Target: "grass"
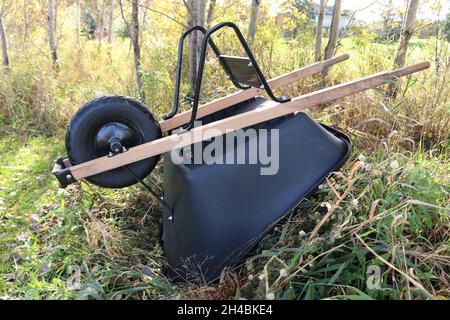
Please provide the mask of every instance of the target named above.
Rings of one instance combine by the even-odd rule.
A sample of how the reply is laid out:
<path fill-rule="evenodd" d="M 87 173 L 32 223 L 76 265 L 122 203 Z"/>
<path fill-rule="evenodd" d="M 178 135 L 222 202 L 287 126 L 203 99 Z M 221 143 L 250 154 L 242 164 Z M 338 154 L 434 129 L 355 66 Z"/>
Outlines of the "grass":
<path fill-rule="evenodd" d="M 2 253 L 0 268 L 1 272 L 0 289 L 4 298 L 44 299 L 91 298 L 126 298 L 142 292 L 142 297 L 155 297 L 172 292 L 174 287 L 159 277 L 162 257 L 158 239 L 158 214 L 149 216 L 147 210 L 155 203 L 145 192 L 118 191 L 114 192 L 101 192 L 88 186 L 77 186 L 67 191 L 59 190 L 54 180 L 48 173 L 54 159 L 62 150 L 59 138 L 33 137 L 3 137 L 0 143 L 2 155 L 8 155 L 2 159 L 0 190 L 1 202 L 0 248 Z"/>
<path fill-rule="evenodd" d="M 164 261 L 159 242 L 160 208 L 146 192 L 138 187 L 119 191 L 106 191 L 85 184 L 58 191 L 55 180 L 48 174 L 53 160 L 63 149 L 57 137 L 3 137 L 0 142 L 3 157 L 0 171 L 1 219 L 0 231 L 1 269 L 0 290 L 2 298 L 37 299 L 106 299 L 179 297 L 196 298 L 264 298 L 291 299 L 342 298 L 351 299 L 372 298 L 399 299 L 437 297 L 448 297 L 449 271 L 449 247 L 448 184 L 444 169 L 449 167 L 446 157 L 428 157 L 423 153 L 417 153 L 408 157 L 401 153 L 356 154 L 342 171 L 332 175 L 313 197 L 305 201 L 297 208 L 263 240 L 256 255 L 248 259 L 244 265 L 224 278 L 221 283 L 208 287 L 176 287 L 168 282 L 161 271 Z M 319 233 L 319 237 L 309 240 L 308 236 L 327 211 L 347 189 L 349 195 L 344 199 Z M 381 276 L 379 289 L 367 290 L 367 269 L 380 266 Z M 405 273 L 422 284 L 425 290 L 418 290 L 399 272 L 394 271 L 380 259 L 385 259 Z M 376 256 L 366 248 L 365 244 L 375 251 Z"/>
<path fill-rule="evenodd" d="M 224 275 L 219 283 L 205 286 L 192 283 L 181 286 L 170 283 L 164 276 L 165 261 L 160 244 L 161 209 L 158 203 L 139 186 L 113 191 L 82 183 L 60 191 L 50 172 L 55 158 L 64 152 L 64 128 L 76 109 L 91 98 L 106 93 L 135 94 L 127 40 L 116 39 L 114 48 L 99 49 L 95 42 L 86 42 L 78 52 L 69 40 L 60 44 L 61 68 L 58 74 L 52 70 L 47 58 L 36 54 L 39 42 L 27 52 L 12 48 L 13 68 L 0 77 L 0 299 L 158 299 L 162 298 L 331 299 L 448 299 L 450 295 L 449 142 L 449 122 L 448 43 L 430 40 L 415 40 L 409 51 L 408 63 L 429 60 L 433 61 L 432 69 L 402 81 L 402 94 L 394 101 L 386 101 L 379 89 L 338 101 L 321 110 L 309 111 L 315 118 L 350 134 L 354 144 L 354 151 L 347 164 L 338 172 L 332 174 L 313 196 L 303 201 L 260 243 L 256 253 L 240 266 Z M 163 26 L 169 29 L 159 39 L 147 34 L 143 42 L 145 79 L 146 103 L 160 118 L 167 110 L 173 91 L 173 65 L 167 54 L 175 56 L 176 44 L 173 27 Z M 312 62 L 311 39 L 285 40 L 272 31 L 270 22 L 259 28 L 254 47 L 263 69 L 271 77 Z M 328 82 L 333 84 L 391 68 L 396 45 L 374 43 L 369 36 L 342 40 L 338 53 L 350 52 L 351 60 L 333 68 Z M 215 64 L 208 63 L 204 100 L 223 95 L 231 89 Z M 308 78 L 277 92 L 294 96 L 317 89 L 319 78 Z M 149 178 L 162 184 L 159 171 Z M 233 43 L 222 41 L 232 51 L 236 49 Z"/>

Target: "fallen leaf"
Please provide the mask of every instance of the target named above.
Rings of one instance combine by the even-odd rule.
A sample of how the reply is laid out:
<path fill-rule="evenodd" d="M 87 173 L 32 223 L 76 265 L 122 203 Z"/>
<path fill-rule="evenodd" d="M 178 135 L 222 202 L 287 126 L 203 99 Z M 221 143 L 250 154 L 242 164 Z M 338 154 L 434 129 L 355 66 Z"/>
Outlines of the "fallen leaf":
<path fill-rule="evenodd" d="M 143 274 L 145 274 L 147 276 L 151 277 L 153 274 L 153 270 L 152 272 L 151 268 L 147 267 L 143 267 L 145 268 L 141 268 L 143 269 L 141 270 Z"/>
<path fill-rule="evenodd" d="M 372 224 L 374 217 L 375 211 L 378 206 L 379 203 L 381 199 L 378 199 L 376 200 L 372 203 L 369 215 L 369 223 Z"/>
<path fill-rule="evenodd" d="M 360 162 L 358 161 L 354 163 L 352 167 L 350 175 L 349 180 L 352 180 L 356 172 L 361 166 Z"/>

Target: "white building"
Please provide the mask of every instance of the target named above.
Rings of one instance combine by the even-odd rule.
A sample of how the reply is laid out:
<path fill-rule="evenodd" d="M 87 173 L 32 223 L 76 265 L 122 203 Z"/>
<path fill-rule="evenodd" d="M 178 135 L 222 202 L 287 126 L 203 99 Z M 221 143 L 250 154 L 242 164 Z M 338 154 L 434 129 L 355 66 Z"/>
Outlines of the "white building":
<path fill-rule="evenodd" d="M 339 29 L 345 28 L 349 23 L 351 18 L 351 12 L 348 10 L 342 10 L 341 15 L 339 27 Z M 332 18 L 333 10 L 333 6 L 329 6 L 326 8 L 323 25 L 326 29 L 327 28 L 331 27 Z M 316 9 L 314 22 L 315 21 L 317 21 L 318 10 L 318 6 Z"/>

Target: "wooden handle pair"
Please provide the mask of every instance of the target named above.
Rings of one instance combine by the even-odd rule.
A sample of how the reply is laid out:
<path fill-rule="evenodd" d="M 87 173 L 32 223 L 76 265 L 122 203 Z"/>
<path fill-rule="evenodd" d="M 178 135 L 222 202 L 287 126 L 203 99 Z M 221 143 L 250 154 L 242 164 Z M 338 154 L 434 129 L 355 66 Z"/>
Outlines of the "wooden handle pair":
<path fill-rule="evenodd" d="M 168 152 L 175 148 L 179 148 L 188 145 L 215 137 L 231 131 L 247 127 L 305 109 L 319 105 L 381 85 L 400 77 L 415 73 L 423 70 L 429 68 L 430 62 L 425 62 L 392 71 L 383 72 L 373 75 L 320 90 L 298 97 L 287 103 L 273 105 L 254 110 L 217 121 L 203 126 L 197 127 L 185 133 L 172 135 L 137 146 L 124 153 L 115 156 L 111 158 L 104 157 L 70 167 L 71 174 L 77 180 L 116 168 L 151 157 Z"/>
<path fill-rule="evenodd" d="M 339 56 L 307 66 L 272 79 L 268 81 L 269 87 L 273 90 L 291 83 L 303 78 L 322 72 L 326 68 L 338 63 L 345 61 L 350 57 L 347 53 Z M 263 89 L 255 88 L 250 88 L 248 89 L 239 91 L 227 96 L 213 101 L 199 107 L 197 114 L 197 118 L 201 118 L 208 115 L 224 109 L 228 107 L 249 99 L 258 95 L 262 95 L 265 91 Z M 191 118 L 191 110 L 181 113 L 170 119 L 161 121 L 160 126 L 161 130 L 163 133 L 173 129 L 178 128 L 187 123 L 188 123 Z"/>

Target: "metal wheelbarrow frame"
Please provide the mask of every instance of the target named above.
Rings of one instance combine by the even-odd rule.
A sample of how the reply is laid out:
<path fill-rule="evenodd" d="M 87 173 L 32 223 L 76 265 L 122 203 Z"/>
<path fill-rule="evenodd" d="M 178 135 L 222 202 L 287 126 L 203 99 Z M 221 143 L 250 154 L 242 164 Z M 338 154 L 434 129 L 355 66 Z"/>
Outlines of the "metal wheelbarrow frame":
<path fill-rule="evenodd" d="M 107 156 L 101 157 L 79 164 L 72 164 L 64 159 L 59 160 L 54 168 L 53 173 L 63 187 L 80 180 L 148 158 L 160 155 L 170 151 L 175 147 L 181 147 L 204 140 L 208 140 L 218 135 L 207 129 L 213 128 L 224 133 L 246 127 L 320 105 L 369 89 L 385 84 L 398 78 L 424 70 L 430 67 L 430 62 L 424 62 L 391 71 L 382 72 L 355 80 L 319 90 L 293 99 L 276 98 L 272 93 L 271 86 L 276 87 L 282 86 L 299 79 L 299 78 L 319 72 L 333 64 L 348 59 L 348 54 L 336 58 L 321 62 L 274 79 L 270 81 L 266 81 L 242 34 L 236 25 L 230 22 L 225 22 L 212 27 L 207 33 L 203 27 L 198 26 L 188 30 L 187 34 L 195 30 L 199 30 L 205 33 L 203 40 L 199 67 L 192 110 L 175 116 L 178 107 L 178 100 L 175 101 L 173 112 L 159 123 L 162 133 L 168 132 L 187 123 L 183 131 L 131 148 L 125 152 L 116 153 L 113 157 Z M 258 87 L 244 86 L 237 84 L 239 79 L 231 79 L 242 91 L 236 93 L 207 104 L 200 108 L 198 107 L 204 66 L 208 44 L 214 47 L 211 37 L 213 33 L 225 27 L 229 27 L 234 30 L 254 67 L 262 86 Z M 202 117 L 226 108 L 255 96 L 265 92 L 279 104 L 255 111 L 251 111 L 195 128 L 192 125 L 198 116 Z M 174 96 L 178 97 L 181 66 L 179 62 L 177 74 L 177 85 Z M 195 134 L 202 130 L 210 132 L 203 136 Z M 190 139 L 185 138 L 190 135 Z M 182 141 L 187 141 L 184 145 Z"/>

